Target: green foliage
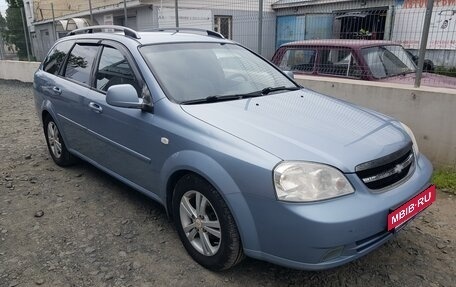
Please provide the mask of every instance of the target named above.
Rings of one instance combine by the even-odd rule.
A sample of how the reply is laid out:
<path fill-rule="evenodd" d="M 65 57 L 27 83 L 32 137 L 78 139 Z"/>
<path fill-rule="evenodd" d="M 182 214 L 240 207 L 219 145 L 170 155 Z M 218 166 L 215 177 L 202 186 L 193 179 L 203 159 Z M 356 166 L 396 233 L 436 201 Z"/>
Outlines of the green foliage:
<path fill-rule="evenodd" d="M 456 77 L 456 67 L 449 67 L 449 68 L 441 66 L 437 66 L 435 69 L 435 73 L 438 74 L 447 76 Z"/>
<path fill-rule="evenodd" d="M 18 58 L 26 58 L 27 54 L 25 38 L 25 34 L 23 25 L 21 13 L 21 9 L 23 6 L 23 0 L 6 0 L 9 6 L 6 12 L 6 28 L 2 34 L 6 42 L 10 44 L 14 44 L 18 52 Z"/>
<path fill-rule="evenodd" d="M 6 21 L 2 14 L 1 13 L 0 11 L 0 33 L 3 35 L 6 28 Z"/>
<path fill-rule="evenodd" d="M 432 181 L 437 187 L 443 191 L 445 191 L 451 193 L 456 194 L 456 167 L 446 167 L 444 168 L 436 169 L 433 175 Z"/>

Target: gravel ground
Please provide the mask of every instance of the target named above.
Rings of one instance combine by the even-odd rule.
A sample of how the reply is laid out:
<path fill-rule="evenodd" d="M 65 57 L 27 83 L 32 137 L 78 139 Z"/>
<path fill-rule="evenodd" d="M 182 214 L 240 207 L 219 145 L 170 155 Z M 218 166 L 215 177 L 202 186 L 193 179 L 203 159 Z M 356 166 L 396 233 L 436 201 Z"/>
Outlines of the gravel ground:
<path fill-rule="evenodd" d="M 196 264 L 185 252 L 172 225 L 161 206 L 86 163 L 64 169 L 55 165 L 48 154 L 41 127 L 35 113 L 31 85 L 0 80 L 0 286 L 197 286 L 283 286 L 294 285 L 325 286 L 456 286 L 455 272 L 456 268 L 455 244 L 456 240 L 455 197 L 438 191 L 437 202 L 410 224 L 396 237 L 387 244 L 359 260 L 341 267 L 321 272 L 308 272 L 289 269 L 248 258 L 233 269 L 219 273 L 210 272 Z"/>

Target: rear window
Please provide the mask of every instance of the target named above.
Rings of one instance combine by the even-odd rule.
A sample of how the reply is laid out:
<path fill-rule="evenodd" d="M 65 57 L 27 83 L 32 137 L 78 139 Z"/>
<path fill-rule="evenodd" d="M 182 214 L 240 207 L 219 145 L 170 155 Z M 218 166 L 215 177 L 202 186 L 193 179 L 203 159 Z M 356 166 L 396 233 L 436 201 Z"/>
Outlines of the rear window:
<path fill-rule="evenodd" d="M 287 49 L 283 55 L 281 62 L 279 63 L 279 67 L 283 70 L 288 70 L 300 72 L 312 72 L 314 68 L 315 60 L 316 50 L 312 49 Z"/>
<path fill-rule="evenodd" d="M 73 43 L 72 41 L 63 41 L 65 42 L 58 43 L 51 51 L 46 58 L 43 64 L 43 70 L 46 72 L 56 75 L 59 73 L 60 68 L 68 53 Z"/>
<path fill-rule="evenodd" d="M 66 67 L 65 73 L 65 77 L 84 84 L 90 85 L 90 76 L 94 60 L 96 57 L 99 46 L 91 45 L 76 44 L 72 50 L 67 62 Z"/>

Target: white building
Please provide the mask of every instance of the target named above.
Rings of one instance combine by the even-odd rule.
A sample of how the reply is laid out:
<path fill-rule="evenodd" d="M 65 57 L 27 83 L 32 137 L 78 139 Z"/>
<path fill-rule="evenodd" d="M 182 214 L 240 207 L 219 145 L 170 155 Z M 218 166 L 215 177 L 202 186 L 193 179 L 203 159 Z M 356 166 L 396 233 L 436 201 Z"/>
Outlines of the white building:
<path fill-rule="evenodd" d="M 258 51 L 258 20 L 259 0 L 236 1 L 228 0 L 208 1 L 178 0 L 179 27 L 192 27 L 218 31 L 226 37 L 242 44 L 255 51 Z M 158 28 L 176 27 L 174 0 L 133 0 L 127 2 L 127 22 L 124 16 L 124 6 L 122 0 L 117 3 L 100 7 L 92 10 L 94 25 L 110 24 L 126 26 L 139 31 L 148 31 Z M 27 19 L 30 27 L 34 53 L 38 60 L 42 60 L 45 55 L 57 38 L 63 37 L 68 32 L 76 28 L 90 25 L 90 11 L 86 10 L 55 18 L 55 22 L 50 19 L 35 22 L 32 9 L 26 9 Z M 275 26 L 276 22 L 275 15 L 271 7 L 273 0 L 264 0 L 263 21 L 262 55 L 270 59 L 275 51 Z M 26 7 L 31 0 L 25 0 Z"/>

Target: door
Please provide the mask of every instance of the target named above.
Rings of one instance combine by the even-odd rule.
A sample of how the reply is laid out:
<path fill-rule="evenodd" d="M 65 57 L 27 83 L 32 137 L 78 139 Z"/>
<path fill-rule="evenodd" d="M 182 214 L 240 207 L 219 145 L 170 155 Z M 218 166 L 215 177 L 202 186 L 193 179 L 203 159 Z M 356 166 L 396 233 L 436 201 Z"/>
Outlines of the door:
<path fill-rule="evenodd" d="M 108 105 L 105 98 L 107 90 L 112 86 L 123 84 L 130 84 L 135 88 L 139 97 L 147 89 L 132 59 L 125 48 L 119 44 L 111 43 L 103 46 L 94 74 L 93 89 L 88 95 L 85 104 L 87 111 L 87 127 L 91 137 L 92 150 L 88 156 L 104 167 L 127 180 L 150 191 L 154 191 L 158 176 L 158 168 L 154 158 L 154 152 L 160 144 L 160 139 L 155 124 L 155 118 L 153 113 L 137 109 L 120 108 Z"/>
<path fill-rule="evenodd" d="M 57 78 L 53 91 L 56 95 L 55 99 L 53 102 L 60 126 L 66 142 L 67 146 L 70 150 L 76 151 L 84 155 L 88 154 L 91 148 L 90 139 L 85 129 L 87 122 L 86 113 L 84 104 L 85 99 L 90 92 L 92 68 L 100 46 L 94 43 L 78 42 L 73 47 L 67 58 L 65 65 L 62 68 L 61 76 Z"/>

